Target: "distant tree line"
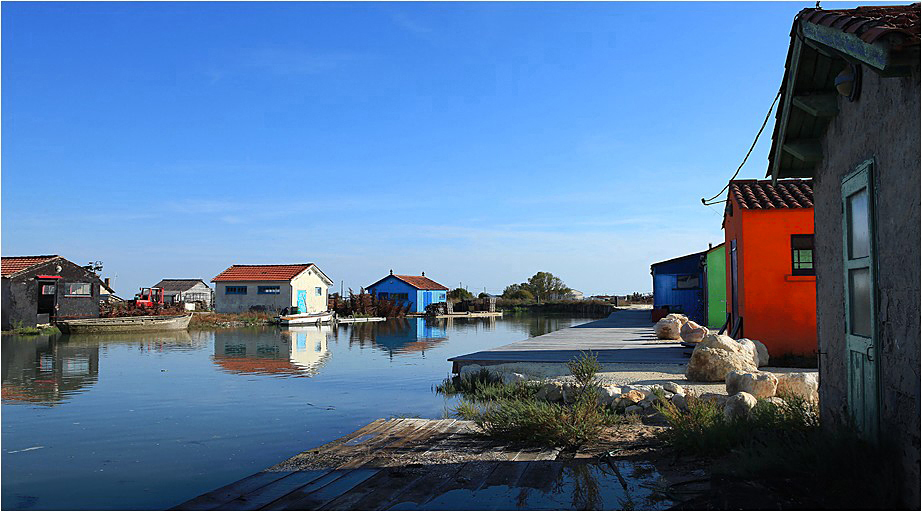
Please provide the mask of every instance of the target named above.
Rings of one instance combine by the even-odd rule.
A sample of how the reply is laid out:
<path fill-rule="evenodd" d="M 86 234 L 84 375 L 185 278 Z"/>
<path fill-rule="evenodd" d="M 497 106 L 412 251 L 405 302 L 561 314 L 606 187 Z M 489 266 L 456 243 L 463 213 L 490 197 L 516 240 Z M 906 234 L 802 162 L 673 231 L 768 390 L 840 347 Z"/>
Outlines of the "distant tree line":
<path fill-rule="evenodd" d="M 551 299 L 562 298 L 569 294 L 571 290 L 561 279 L 548 272 L 538 272 L 525 282 L 517 284 L 511 284 L 504 289 L 502 296 L 505 299 L 546 301 Z"/>

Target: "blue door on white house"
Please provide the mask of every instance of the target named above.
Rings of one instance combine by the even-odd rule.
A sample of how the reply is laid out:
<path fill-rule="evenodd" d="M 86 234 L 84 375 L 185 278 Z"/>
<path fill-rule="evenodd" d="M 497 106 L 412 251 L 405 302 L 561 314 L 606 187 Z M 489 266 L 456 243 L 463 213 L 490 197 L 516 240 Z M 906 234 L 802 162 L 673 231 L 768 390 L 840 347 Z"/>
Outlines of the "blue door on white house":
<path fill-rule="evenodd" d="M 307 292 L 306 290 L 297 290 L 297 304 L 300 313 L 307 313 L 307 306 L 306 302 Z"/>

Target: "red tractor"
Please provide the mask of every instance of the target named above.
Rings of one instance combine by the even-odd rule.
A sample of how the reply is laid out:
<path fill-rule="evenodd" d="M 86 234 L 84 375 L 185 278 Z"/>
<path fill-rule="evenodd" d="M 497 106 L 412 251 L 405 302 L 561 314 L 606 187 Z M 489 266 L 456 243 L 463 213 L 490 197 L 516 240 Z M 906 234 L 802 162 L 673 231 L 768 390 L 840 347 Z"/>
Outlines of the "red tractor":
<path fill-rule="evenodd" d="M 156 306 L 164 307 L 164 289 L 155 287 L 153 288 L 141 288 L 139 294 L 136 294 L 133 304 L 135 308 L 150 308 Z"/>

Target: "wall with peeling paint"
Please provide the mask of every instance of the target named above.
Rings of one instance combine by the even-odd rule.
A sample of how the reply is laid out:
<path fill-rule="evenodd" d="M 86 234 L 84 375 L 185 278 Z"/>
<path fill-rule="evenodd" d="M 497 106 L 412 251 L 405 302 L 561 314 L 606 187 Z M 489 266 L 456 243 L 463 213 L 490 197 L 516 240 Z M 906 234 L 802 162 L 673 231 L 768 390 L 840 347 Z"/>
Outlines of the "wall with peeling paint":
<path fill-rule="evenodd" d="M 822 418 L 826 424 L 847 422 L 847 382 L 843 261 L 841 179 L 867 159 L 875 159 L 874 174 L 877 260 L 878 342 L 880 377 L 880 431 L 882 440 L 898 451 L 906 476 L 904 482 L 909 508 L 919 508 L 920 424 L 920 78 L 918 66 L 909 77 L 883 78 L 864 66 L 862 92 L 855 103 L 839 97 L 839 113 L 830 123 L 822 141 L 824 160 L 817 168 L 814 186 L 818 327 Z"/>

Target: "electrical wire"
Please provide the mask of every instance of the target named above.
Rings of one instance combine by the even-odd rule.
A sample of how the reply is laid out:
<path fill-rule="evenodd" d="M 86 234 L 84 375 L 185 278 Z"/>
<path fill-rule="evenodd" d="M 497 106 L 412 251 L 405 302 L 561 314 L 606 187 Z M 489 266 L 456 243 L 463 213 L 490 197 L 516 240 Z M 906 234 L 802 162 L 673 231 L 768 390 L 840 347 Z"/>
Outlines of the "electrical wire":
<path fill-rule="evenodd" d="M 707 199 L 701 197 L 701 203 L 707 206 L 724 202 L 727 200 L 713 201 L 713 200 L 722 195 L 728 188 L 731 181 L 736 178 L 750 156 L 762 133 L 781 94 L 781 88 L 777 93 L 750 148 L 736 171 L 727 183 L 717 194 L 712 197 Z"/>

